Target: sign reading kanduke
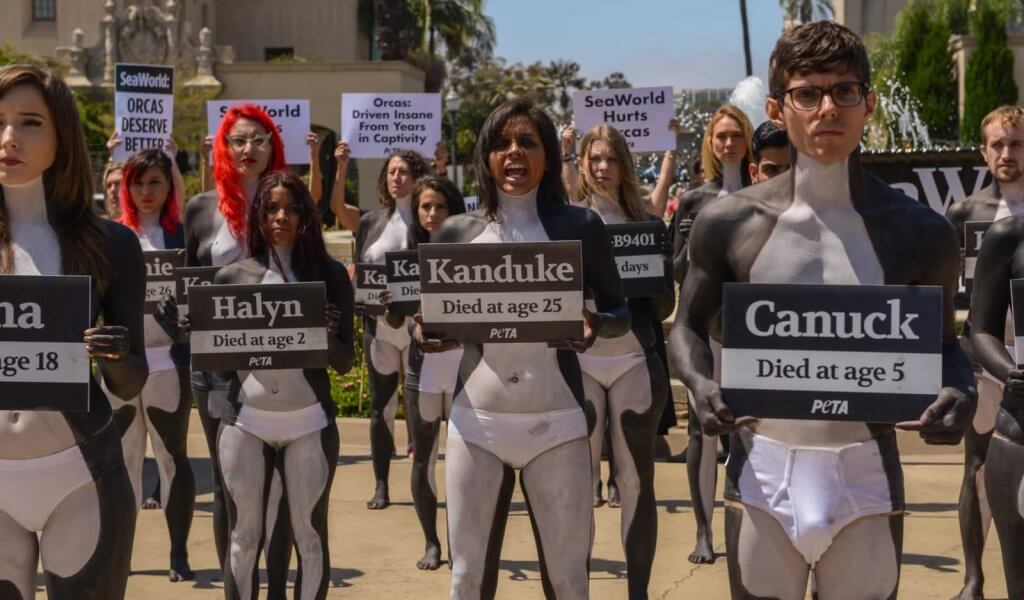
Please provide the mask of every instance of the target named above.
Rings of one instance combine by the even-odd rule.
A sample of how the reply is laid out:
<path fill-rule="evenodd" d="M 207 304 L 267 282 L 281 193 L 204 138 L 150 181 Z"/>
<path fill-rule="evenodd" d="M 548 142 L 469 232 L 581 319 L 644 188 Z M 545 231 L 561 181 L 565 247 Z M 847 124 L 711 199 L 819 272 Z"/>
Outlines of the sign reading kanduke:
<path fill-rule="evenodd" d="M 411 316 L 415 314 L 419 306 L 420 296 L 420 276 L 418 258 L 418 253 L 415 249 L 406 251 L 388 252 L 385 256 L 387 288 L 391 295 L 390 312 L 402 316 Z"/>
<path fill-rule="evenodd" d="M 648 297 L 662 295 L 674 291 L 671 276 L 671 269 L 665 266 L 671 259 L 662 251 L 666 244 L 666 230 L 664 224 L 658 220 L 649 222 L 606 225 L 612 244 L 624 292 L 627 297 Z"/>
<path fill-rule="evenodd" d="M 189 289 L 194 286 L 208 286 L 213 285 L 214 279 L 220 267 L 216 266 L 209 266 L 205 267 L 183 267 L 175 269 L 174 274 L 177 303 L 179 315 L 183 317 L 188 315 L 189 309 Z"/>
<path fill-rule="evenodd" d="M 192 287 L 188 293 L 192 328 L 191 339 L 192 369 L 204 371 L 225 371 L 271 369 L 321 368 L 327 365 L 327 334 L 325 317 L 326 297 L 323 281 L 280 285 L 217 285 Z"/>
<path fill-rule="evenodd" d="M 5 276 L 0 294 L 0 410 L 55 410 L 71 412 L 85 412 L 89 410 L 91 364 L 83 338 L 83 332 L 91 326 L 91 278 L 86 276 Z"/>
<path fill-rule="evenodd" d="M 418 247 L 421 282 L 421 309 L 426 334 L 431 337 L 474 343 L 517 342 L 555 342 L 583 338 L 583 279 L 581 245 L 579 241 L 559 241 L 488 244 L 423 244 Z"/>
<path fill-rule="evenodd" d="M 361 305 L 366 315 L 377 316 L 383 315 L 384 310 L 380 300 L 381 293 L 388 290 L 385 264 L 357 263 L 355 267 L 355 305 Z"/>
<path fill-rule="evenodd" d="M 773 418 L 839 420 L 891 423 L 917 419 L 936 398 L 942 382 L 941 331 L 941 288 L 932 286 L 878 286 L 784 285 L 725 283 L 723 293 L 723 337 L 721 386 L 725 402 L 735 415 Z"/>
<path fill-rule="evenodd" d="M 146 269 L 146 294 L 144 308 L 145 314 L 153 314 L 160 301 L 166 296 L 177 297 L 175 270 L 184 266 L 184 250 L 157 250 L 143 252 L 143 257 Z"/>

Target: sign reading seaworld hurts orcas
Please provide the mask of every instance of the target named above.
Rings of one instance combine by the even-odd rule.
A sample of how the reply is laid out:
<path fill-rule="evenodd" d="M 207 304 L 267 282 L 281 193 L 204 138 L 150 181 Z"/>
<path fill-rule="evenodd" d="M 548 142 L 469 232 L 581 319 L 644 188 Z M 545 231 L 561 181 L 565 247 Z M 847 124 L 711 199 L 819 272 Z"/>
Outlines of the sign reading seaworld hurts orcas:
<path fill-rule="evenodd" d="M 581 246 L 579 241 L 486 244 L 423 244 L 419 246 L 421 305 L 425 332 L 431 337 L 474 343 L 517 342 L 554 342 L 583 338 L 583 280 Z"/>
<path fill-rule="evenodd" d="M 83 332 L 91 326 L 91 278 L 86 276 L 5 276 L 0 301 L 0 410 L 57 410 L 71 412 L 85 412 L 89 410 L 90 392 L 90 360 L 83 338 Z"/>
<path fill-rule="evenodd" d="M 326 300 L 324 282 L 280 284 L 195 286 L 189 290 L 190 301 L 192 369 L 204 371 L 227 371 L 265 369 L 321 368 L 327 365 L 327 335 L 325 315 Z"/>
<path fill-rule="evenodd" d="M 735 415 L 773 418 L 843 420 L 870 422 L 897 422 L 917 419 L 936 398 L 941 386 L 941 288 L 930 286 L 876 286 L 786 285 L 725 283 L 723 293 L 723 338 L 721 383 L 724 399 Z"/>

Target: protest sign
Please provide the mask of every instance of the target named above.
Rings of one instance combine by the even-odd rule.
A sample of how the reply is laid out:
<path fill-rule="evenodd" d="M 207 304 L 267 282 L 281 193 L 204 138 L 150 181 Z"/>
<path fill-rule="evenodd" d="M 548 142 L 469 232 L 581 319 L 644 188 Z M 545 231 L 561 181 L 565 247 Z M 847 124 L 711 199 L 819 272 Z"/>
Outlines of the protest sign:
<path fill-rule="evenodd" d="M 380 294 L 387 290 L 386 265 L 382 264 L 357 263 L 355 269 L 355 303 L 362 306 L 366 314 L 373 316 L 383 315 L 383 308 L 380 301 Z"/>
<path fill-rule="evenodd" d="M 1024 279 L 1015 279 L 1010 281 L 1011 287 L 1011 312 L 1013 320 L 1014 336 L 1015 343 L 1014 348 L 1014 361 L 1018 368 L 1024 365 Z"/>
<path fill-rule="evenodd" d="M 468 196 L 464 197 L 465 212 L 472 212 L 480 208 L 480 202 L 478 196 Z"/>
<path fill-rule="evenodd" d="M 418 247 L 421 284 L 421 310 L 427 335 L 441 339 L 454 339 L 466 342 L 562 342 L 569 339 L 582 339 L 583 281 L 580 241 L 553 242 L 484 243 L 474 244 L 422 244 Z"/>
<path fill-rule="evenodd" d="M 925 408 L 935 401 L 942 384 L 941 327 L 941 288 L 933 286 L 782 285 L 725 283 L 723 291 L 721 386 L 725 402 L 735 415 L 771 418 L 837 420 L 891 423 L 919 419 Z"/>
<path fill-rule="evenodd" d="M 173 92 L 174 68 L 169 66 L 128 64 L 118 63 L 115 67 L 115 131 L 119 133 L 123 142 L 114 149 L 113 160 L 123 162 L 139 151 L 149 149 L 162 149 L 167 139 L 171 137 L 173 132 L 174 97 Z"/>
<path fill-rule="evenodd" d="M 91 301 L 91 278 L 86 276 L 4 276 L 0 294 L 0 410 L 55 410 L 71 412 L 89 411 L 91 364 L 83 338 L 84 331 L 92 326 Z"/>
<path fill-rule="evenodd" d="M 414 150 L 427 157 L 433 156 L 437 144 L 441 139 L 441 123 L 442 119 L 440 93 L 343 93 L 342 102 L 341 139 L 349 143 L 352 158 L 383 158 L 395 150 L 403 149 Z"/>
<path fill-rule="evenodd" d="M 324 282 L 282 284 L 194 286 L 190 290 L 191 347 L 192 369 L 203 371 L 234 371 L 238 370 L 320 368 L 327 366 L 327 333 L 325 317 L 326 298 Z"/>
<path fill-rule="evenodd" d="M 406 251 L 390 252 L 385 254 L 387 288 L 391 295 L 390 312 L 403 316 L 413 316 L 419 307 L 420 295 L 420 281 L 418 253 L 415 249 Z"/>
<path fill-rule="evenodd" d="M 184 267 L 175 269 L 174 273 L 175 287 L 179 316 L 183 317 L 188 315 L 189 307 L 189 289 L 193 286 L 208 286 L 213 285 L 214 279 L 220 267 L 214 266 L 207 267 Z"/>
<path fill-rule="evenodd" d="M 984 235 L 992 224 L 992 221 L 969 221 L 964 224 L 965 231 L 964 240 L 964 283 L 968 296 L 972 291 L 975 268 L 981 245 Z"/>
<path fill-rule="evenodd" d="M 240 104 L 254 104 L 264 109 L 277 126 L 284 148 L 286 163 L 292 165 L 309 165 L 309 148 L 306 143 L 306 137 L 310 130 L 310 109 L 309 100 L 296 100 L 265 99 L 263 100 L 207 100 L 208 135 L 216 135 L 221 119 L 230 107 Z"/>
<path fill-rule="evenodd" d="M 175 270 L 184 265 L 184 250 L 157 250 L 143 252 L 143 257 L 146 269 L 146 295 L 144 307 L 145 314 L 153 314 L 158 304 L 166 296 L 177 297 L 176 287 Z"/>
<path fill-rule="evenodd" d="M 666 244 L 666 228 L 661 221 L 642 222 L 606 225 L 612 244 L 624 292 L 627 297 L 647 297 L 663 295 L 674 291 L 671 269 L 668 265 L 671 259 L 664 251 Z"/>
<path fill-rule="evenodd" d="M 673 91 L 671 87 L 638 88 L 575 91 L 572 96 L 574 120 L 579 131 L 584 134 L 594 127 L 605 123 L 615 127 L 628 141 L 633 152 L 674 150 L 676 146 L 676 134 L 669 129 L 670 121 L 675 117 Z"/>

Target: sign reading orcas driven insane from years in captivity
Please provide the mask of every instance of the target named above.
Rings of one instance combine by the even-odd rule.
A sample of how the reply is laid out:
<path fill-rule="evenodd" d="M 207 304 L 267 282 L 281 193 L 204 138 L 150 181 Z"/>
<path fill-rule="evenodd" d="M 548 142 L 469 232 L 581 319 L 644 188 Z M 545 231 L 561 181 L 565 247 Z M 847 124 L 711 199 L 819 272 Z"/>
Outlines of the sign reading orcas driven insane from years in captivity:
<path fill-rule="evenodd" d="M 156 250 L 143 252 L 143 256 L 146 269 L 146 294 L 144 308 L 145 314 L 153 314 L 160 301 L 166 296 L 177 297 L 175 271 L 184 265 L 184 250 Z"/>
<path fill-rule="evenodd" d="M 91 326 L 91 278 L 82 276 L 5 276 L 0 297 L 0 410 L 56 410 L 83 413 L 89 409 L 90 361 L 83 338 L 83 332 Z"/>
<path fill-rule="evenodd" d="M 988 229 L 992 225 L 992 221 L 969 221 L 964 224 L 965 231 L 964 234 L 964 280 L 965 288 L 968 294 L 972 293 L 973 282 L 976 264 L 983 238 Z"/>
<path fill-rule="evenodd" d="M 323 368 L 327 365 L 327 335 L 325 315 L 326 298 L 323 281 L 280 285 L 225 285 L 197 286 L 190 289 L 191 347 L 192 369 L 204 371 L 227 371 L 265 369 Z"/>
<path fill-rule="evenodd" d="M 365 313 L 371 316 L 381 316 L 384 311 L 380 299 L 381 293 L 388 290 L 386 274 L 386 264 L 357 263 L 355 267 L 355 303 L 362 306 Z"/>
<path fill-rule="evenodd" d="M 556 342 L 583 338 L 583 281 L 581 247 L 579 240 L 554 242 L 482 244 L 423 244 L 418 247 L 421 282 L 421 309 L 428 336 L 472 343 L 519 342 Z"/>
<path fill-rule="evenodd" d="M 389 311 L 397 315 L 410 316 L 415 314 L 419 306 L 420 296 L 420 281 L 418 253 L 415 249 L 406 251 L 388 252 L 385 256 L 387 288 L 391 296 Z"/>
<path fill-rule="evenodd" d="M 624 292 L 627 297 L 646 297 L 662 295 L 672 291 L 671 269 L 666 268 L 667 261 L 671 260 L 664 252 L 666 236 L 665 225 L 659 221 L 606 225 L 611 240 Z"/>
<path fill-rule="evenodd" d="M 220 267 L 216 266 L 209 266 L 205 267 L 183 267 L 175 269 L 174 273 L 176 297 L 179 316 L 183 317 L 188 315 L 189 307 L 189 289 L 194 286 L 208 286 L 213 285 L 214 279 Z"/>
<path fill-rule="evenodd" d="M 735 415 L 772 418 L 840 420 L 890 423 L 917 419 L 936 398 L 941 386 L 941 288 L 932 286 L 858 286 L 725 284 L 723 303 L 723 338 L 721 383 L 724 399 Z"/>

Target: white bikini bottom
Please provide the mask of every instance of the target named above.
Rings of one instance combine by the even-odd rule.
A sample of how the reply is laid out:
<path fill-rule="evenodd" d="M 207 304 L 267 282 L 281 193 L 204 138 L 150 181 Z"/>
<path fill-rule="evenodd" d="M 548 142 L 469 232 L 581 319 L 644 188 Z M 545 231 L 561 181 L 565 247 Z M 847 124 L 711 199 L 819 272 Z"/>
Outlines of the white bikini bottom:
<path fill-rule="evenodd" d="M 453 405 L 448 424 L 448 436 L 456 436 L 494 455 L 510 467 L 522 469 L 535 458 L 545 452 L 568 442 L 588 437 L 587 422 L 583 410 L 577 407 L 568 409 L 536 413 L 500 413 L 478 410 L 459 405 Z"/>
<path fill-rule="evenodd" d="M 38 532 L 42 531 L 53 511 L 72 493 L 93 480 L 80 448 L 76 445 L 51 455 L 28 459 L 0 459 L 0 511 L 10 517 L 26 530 Z"/>
<path fill-rule="evenodd" d="M 268 445 L 278 449 L 304 436 L 328 426 L 328 418 L 321 405 L 317 403 L 301 409 L 290 411 L 269 411 L 242 404 L 234 426 L 258 438 Z"/>
<path fill-rule="evenodd" d="M 646 354 L 642 350 L 628 354 L 613 356 L 594 356 L 586 354 L 577 354 L 582 372 L 596 380 L 604 389 L 610 389 L 616 381 L 636 366 L 646 361 Z"/>
<path fill-rule="evenodd" d="M 374 342 L 384 342 L 396 347 L 400 350 L 404 350 L 409 346 L 411 339 L 408 329 L 408 319 L 404 321 L 400 328 L 394 328 L 389 325 L 385 318 L 377 317 L 376 324 Z"/>
<path fill-rule="evenodd" d="M 176 368 L 170 353 L 171 345 L 147 348 L 146 353 L 147 362 L 150 373 L 167 370 L 171 370 Z"/>
<path fill-rule="evenodd" d="M 812 568 L 830 546 L 834 538 L 845 526 L 862 517 L 894 512 L 887 478 L 878 444 L 874 439 L 836 447 L 797 447 L 755 434 L 738 483 L 742 503 L 758 508 L 772 515 L 785 530 L 793 545 Z"/>
<path fill-rule="evenodd" d="M 458 370 L 463 353 L 463 348 L 456 348 L 445 352 L 433 353 L 424 353 L 423 361 L 420 370 L 417 387 L 419 392 L 437 394 L 446 393 L 453 396 L 458 374 Z"/>

